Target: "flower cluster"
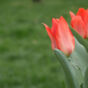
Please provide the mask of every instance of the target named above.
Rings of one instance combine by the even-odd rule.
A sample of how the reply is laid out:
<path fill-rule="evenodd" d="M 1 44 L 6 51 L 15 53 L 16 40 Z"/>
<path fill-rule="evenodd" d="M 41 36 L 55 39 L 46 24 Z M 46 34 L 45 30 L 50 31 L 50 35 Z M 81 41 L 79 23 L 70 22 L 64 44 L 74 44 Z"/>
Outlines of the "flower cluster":
<path fill-rule="evenodd" d="M 50 29 L 45 23 L 44 25 L 51 40 L 52 49 L 54 50 L 56 48 L 62 51 L 63 52 L 65 53 L 63 54 L 70 55 L 72 53 L 75 48 L 75 39 L 67 23 L 65 19 L 61 16 L 60 19 L 58 19 L 52 18 L 52 26 Z M 83 8 L 79 8 L 79 9 L 76 15 L 72 12 L 70 12 L 71 18 L 71 25 L 73 29 L 85 39 L 86 38 L 88 38 L 88 9 L 86 10 Z"/>

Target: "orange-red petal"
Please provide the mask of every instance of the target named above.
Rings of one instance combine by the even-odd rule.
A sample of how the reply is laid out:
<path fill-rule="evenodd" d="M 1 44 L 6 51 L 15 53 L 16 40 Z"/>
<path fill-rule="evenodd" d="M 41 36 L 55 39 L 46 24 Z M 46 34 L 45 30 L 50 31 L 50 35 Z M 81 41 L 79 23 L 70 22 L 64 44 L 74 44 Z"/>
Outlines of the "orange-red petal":
<path fill-rule="evenodd" d="M 77 16 L 81 16 L 81 17 L 85 24 L 87 23 L 88 25 L 88 11 L 83 8 L 79 8 L 78 13 L 77 11 Z"/>
<path fill-rule="evenodd" d="M 82 19 L 85 24 L 87 32 L 87 38 L 88 36 L 88 9 L 86 10 L 83 8 L 79 8 L 78 13 L 77 11 L 77 16 L 81 16 Z"/>
<path fill-rule="evenodd" d="M 84 19 L 85 11 L 87 11 L 83 8 L 79 8 L 79 9 L 76 15 L 79 16 L 83 17 L 81 18 Z"/>
<path fill-rule="evenodd" d="M 56 39 L 56 44 L 59 49 L 67 55 L 70 55 L 74 49 L 75 47 L 75 40 L 69 28 L 67 23 L 63 17 L 60 17 L 58 25 L 58 29 L 56 31 L 56 37 L 55 35 Z"/>
<path fill-rule="evenodd" d="M 70 13 L 71 18 L 75 17 L 75 14 L 74 13 L 70 11 L 69 13 Z"/>
<path fill-rule="evenodd" d="M 54 36 L 50 28 L 45 24 L 43 24 L 45 27 L 49 37 L 50 37 L 51 41 L 52 50 L 53 49 L 57 48 L 56 47 L 56 45 L 55 41 Z"/>
<path fill-rule="evenodd" d="M 51 30 L 54 35 L 55 35 L 57 27 L 57 22 L 55 18 L 52 18 L 52 26 Z"/>
<path fill-rule="evenodd" d="M 87 36 L 86 32 L 87 32 L 86 26 L 83 21 L 81 17 L 79 16 L 74 16 L 76 17 L 72 18 L 71 23 L 72 28 L 75 30 L 77 31 L 75 32 L 77 32 L 84 38 L 88 37 Z"/>

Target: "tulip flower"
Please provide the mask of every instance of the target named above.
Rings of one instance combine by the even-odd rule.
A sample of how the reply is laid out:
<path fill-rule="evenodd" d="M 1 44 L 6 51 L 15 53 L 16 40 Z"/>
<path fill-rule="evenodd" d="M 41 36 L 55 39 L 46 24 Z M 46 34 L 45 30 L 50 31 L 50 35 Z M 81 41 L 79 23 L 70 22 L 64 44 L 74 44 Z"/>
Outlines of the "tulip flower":
<path fill-rule="evenodd" d="M 57 19 L 53 18 L 52 21 L 52 28 L 49 28 L 45 23 L 44 25 L 51 40 L 52 46 L 53 51 L 55 48 L 56 48 L 62 51 L 64 54 L 69 55 L 71 54 L 75 47 L 75 40 L 73 35 L 69 28 L 69 27 L 65 19 L 61 16 L 60 19 Z"/>
<path fill-rule="evenodd" d="M 70 12 L 71 18 L 71 25 L 74 30 L 76 30 L 76 32 L 77 32 L 84 38 L 88 38 L 88 9 L 86 10 L 83 8 L 79 8 L 79 9 L 76 15 L 72 12 Z"/>

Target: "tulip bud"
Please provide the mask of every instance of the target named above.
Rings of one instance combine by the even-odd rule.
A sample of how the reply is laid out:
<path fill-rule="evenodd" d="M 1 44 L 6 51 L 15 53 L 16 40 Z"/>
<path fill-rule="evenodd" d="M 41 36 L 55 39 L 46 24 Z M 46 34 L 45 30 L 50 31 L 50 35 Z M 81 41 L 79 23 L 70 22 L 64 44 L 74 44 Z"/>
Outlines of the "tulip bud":
<path fill-rule="evenodd" d="M 63 17 L 61 15 L 60 19 L 57 19 L 53 18 L 52 21 L 52 28 L 50 29 L 45 23 L 44 25 L 51 40 L 52 45 L 52 49 L 55 49 L 56 48 L 62 51 L 64 54 L 69 55 L 71 54 L 75 47 L 75 40 L 73 35 L 69 28 L 69 27 L 67 23 Z"/>
<path fill-rule="evenodd" d="M 74 15 L 74 17 L 72 12 L 70 12 L 71 18 L 71 25 L 74 30 L 76 30 L 76 32 L 77 32 L 84 38 L 88 38 L 88 9 L 86 10 L 83 8 L 79 8 L 79 9 L 76 15 Z"/>

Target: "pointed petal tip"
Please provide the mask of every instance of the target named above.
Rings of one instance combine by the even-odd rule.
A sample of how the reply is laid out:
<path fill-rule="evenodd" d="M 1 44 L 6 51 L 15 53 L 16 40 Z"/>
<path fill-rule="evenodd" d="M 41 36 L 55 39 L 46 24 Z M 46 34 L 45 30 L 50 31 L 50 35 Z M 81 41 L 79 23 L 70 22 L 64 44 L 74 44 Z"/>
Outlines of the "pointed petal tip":
<path fill-rule="evenodd" d="M 69 11 L 70 16 L 72 14 L 74 13 L 71 11 Z"/>
<path fill-rule="evenodd" d="M 56 25 L 59 21 L 60 20 L 56 18 L 52 18 L 52 23 L 56 23 Z"/>
<path fill-rule="evenodd" d="M 59 20 L 60 22 L 63 21 L 61 22 L 66 22 L 66 21 L 62 15 Z"/>
<path fill-rule="evenodd" d="M 46 30 L 50 30 L 50 29 L 47 24 L 43 23 L 42 23 L 44 26 Z"/>
<path fill-rule="evenodd" d="M 75 15 L 71 10 L 69 13 L 71 17 L 71 18 L 75 17 Z"/>
<path fill-rule="evenodd" d="M 79 8 L 78 11 L 82 11 L 86 9 L 83 8 Z"/>
<path fill-rule="evenodd" d="M 53 18 L 52 17 L 52 21 L 57 19 Z"/>
<path fill-rule="evenodd" d="M 64 19 L 63 15 L 62 17 L 61 15 L 60 20 Z"/>
<path fill-rule="evenodd" d="M 52 24 L 57 20 L 54 18 L 52 18 Z"/>
<path fill-rule="evenodd" d="M 83 14 L 86 15 L 84 14 L 86 10 L 83 8 L 79 8 L 77 14 L 78 15 L 83 16 Z"/>
<path fill-rule="evenodd" d="M 48 26 L 48 25 L 45 24 L 45 23 L 41 23 L 44 25 L 49 37 L 50 37 L 52 49 L 53 51 L 56 46 L 54 36 L 51 30 Z"/>
<path fill-rule="evenodd" d="M 46 27 L 48 26 L 44 23 L 40 23 L 43 25 Z"/>

